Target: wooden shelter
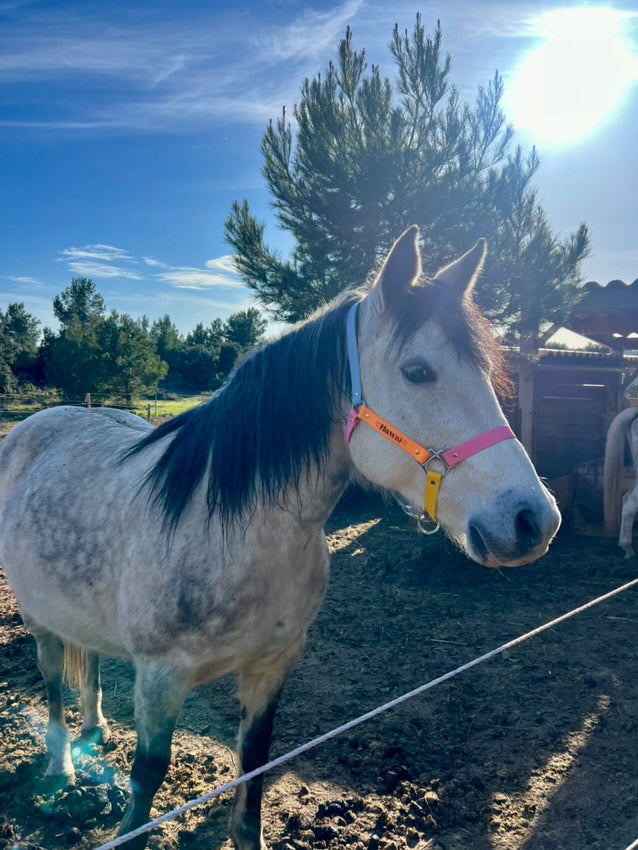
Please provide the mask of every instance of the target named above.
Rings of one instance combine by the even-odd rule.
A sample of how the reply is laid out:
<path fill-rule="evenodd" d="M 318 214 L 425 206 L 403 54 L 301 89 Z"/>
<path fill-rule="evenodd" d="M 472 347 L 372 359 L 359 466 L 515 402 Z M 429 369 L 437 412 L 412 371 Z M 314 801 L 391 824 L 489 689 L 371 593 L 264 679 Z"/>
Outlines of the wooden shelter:
<path fill-rule="evenodd" d="M 574 309 L 565 327 L 607 347 L 607 352 L 543 348 L 532 355 L 525 370 L 517 369 L 517 376 L 529 376 L 525 392 L 520 395 L 523 409 L 517 407 L 510 412 L 514 429 L 520 434 L 541 475 L 554 478 L 571 473 L 577 465 L 602 458 L 607 430 L 614 416 L 628 404 L 624 393 L 638 374 L 638 357 L 628 352 L 634 347 L 638 350 L 638 280 L 628 285 L 620 281 L 611 281 L 606 287 L 594 282 L 585 283 L 585 295 Z"/>

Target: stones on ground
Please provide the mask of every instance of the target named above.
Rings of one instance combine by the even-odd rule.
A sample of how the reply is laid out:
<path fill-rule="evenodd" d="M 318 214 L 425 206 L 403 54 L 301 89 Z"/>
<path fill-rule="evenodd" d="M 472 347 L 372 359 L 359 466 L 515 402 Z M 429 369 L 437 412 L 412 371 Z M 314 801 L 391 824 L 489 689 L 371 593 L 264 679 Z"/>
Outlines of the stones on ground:
<path fill-rule="evenodd" d="M 73 826 L 66 831 L 65 838 L 68 844 L 72 846 L 80 842 L 82 838 L 82 833 L 78 827 Z"/>

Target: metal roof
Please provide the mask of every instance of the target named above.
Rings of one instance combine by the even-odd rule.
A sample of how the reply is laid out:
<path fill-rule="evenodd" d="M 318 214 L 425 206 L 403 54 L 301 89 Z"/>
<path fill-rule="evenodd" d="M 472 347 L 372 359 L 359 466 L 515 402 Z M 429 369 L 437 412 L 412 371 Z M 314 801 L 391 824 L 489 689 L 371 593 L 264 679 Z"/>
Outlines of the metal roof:
<path fill-rule="evenodd" d="M 554 349 L 550 347 L 539 349 L 537 355 L 539 365 L 546 366 L 559 365 L 565 368 L 569 366 L 608 369 L 612 369 L 620 371 L 630 370 L 638 368 L 638 355 L 630 354 L 622 354 L 617 351 L 612 352 L 582 351 L 571 349 Z M 500 346 L 506 358 L 516 360 L 519 354 L 519 348 L 510 346 Z"/>
<path fill-rule="evenodd" d="M 550 365 L 555 362 L 565 365 L 574 364 L 580 366 L 590 366 L 594 368 L 611 368 L 615 367 L 619 369 L 634 368 L 638 367 L 638 356 L 626 354 L 622 355 L 617 352 L 580 351 L 571 349 L 561 349 L 543 348 L 538 351 L 541 365 Z"/>

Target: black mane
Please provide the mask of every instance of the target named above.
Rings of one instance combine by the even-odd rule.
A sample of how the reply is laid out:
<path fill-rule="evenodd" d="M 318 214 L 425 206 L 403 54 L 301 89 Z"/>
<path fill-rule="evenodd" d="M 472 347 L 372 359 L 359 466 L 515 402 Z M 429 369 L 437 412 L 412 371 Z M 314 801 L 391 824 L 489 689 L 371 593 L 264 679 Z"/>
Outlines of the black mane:
<path fill-rule="evenodd" d="M 207 403 L 183 413 L 152 431 L 126 454 L 124 460 L 174 433 L 173 438 L 146 477 L 154 501 L 163 511 L 167 524 L 174 529 L 208 467 L 207 498 L 209 513 L 218 512 L 222 523 L 237 518 L 252 507 L 257 497 L 273 505 L 287 485 L 297 485 L 302 474 L 315 466 L 320 469 L 324 462 L 337 403 L 350 387 L 345 340 L 345 324 L 349 306 L 361 297 L 361 293 L 348 292 L 322 312 L 290 332 L 256 350 L 235 369 L 226 385 Z"/>
<path fill-rule="evenodd" d="M 274 505 L 287 485 L 298 486 L 302 474 L 324 465 L 337 404 L 350 393 L 350 379 L 347 361 L 345 323 L 350 306 L 364 295 L 361 291 L 349 291 L 292 331 L 256 350 L 237 367 L 226 384 L 208 403 L 190 410 L 154 429 L 124 456 L 125 460 L 168 436 L 174 435 L 145 479 L 155 504 L 162 510 L 166 524 L 173 530 L 208 468 L 207 501 L 210 516 L 216 511 L 223 525 L 242 516 L 258 499 Z M 438 320 L 461 356 L 489 370 L 498 379 L 499 354 L 485 320 L 469 300 L 451 299 L 444 288 L 423 281 L 422 285 L 412 287 L 395 314 L 394 342 L 401 346 L 429 316 Z"/>

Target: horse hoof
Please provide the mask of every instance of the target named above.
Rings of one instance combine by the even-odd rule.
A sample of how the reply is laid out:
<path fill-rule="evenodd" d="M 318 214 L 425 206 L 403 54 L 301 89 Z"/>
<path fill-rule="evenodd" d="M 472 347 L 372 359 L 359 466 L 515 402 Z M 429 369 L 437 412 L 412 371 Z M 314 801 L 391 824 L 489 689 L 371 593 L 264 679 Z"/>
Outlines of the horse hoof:
<path fill-rule="evenodd" d="M 244 825 L 237 828 L 233 828 L 231 832 L 231 836 L 235 850 L 270 850 L 270 846 L 265 841 L 261 830 L 257 831 Z"/>
<path fill-rule="evenodd" d="M 636 554 L 633 549 L 626 549 L 625 552 L 624 556 L 624 560 L 630 560 L 636 557 Z"/>
<path fill-rule="evenodd" d="M 127 841 L 123 846 L 127 848 L 127 850 L 144 850 L 147 844 L 149 836 L 149 831 Z M 134 824 L 125 816 L 120 825 L 118 832 L 118 836 L 124 835 L 136 828 Z"/>
<path fill-rule="evenodd" d="M 49 764 L 44 774 L 48 784 L 54 786 L 57 790 L 75 784 L 75 770 L 67 766 L 63 767 L 53 764 Z"/>
<path fill-rule="evenodd" d="M 111 740 L 111 733 L 108 725 L 98 726 L 83 728 L 80 736 L 82 741 L 90 744 L 94 744 L 98 746 L 104 746 Z"/>

